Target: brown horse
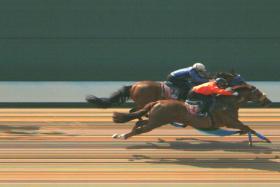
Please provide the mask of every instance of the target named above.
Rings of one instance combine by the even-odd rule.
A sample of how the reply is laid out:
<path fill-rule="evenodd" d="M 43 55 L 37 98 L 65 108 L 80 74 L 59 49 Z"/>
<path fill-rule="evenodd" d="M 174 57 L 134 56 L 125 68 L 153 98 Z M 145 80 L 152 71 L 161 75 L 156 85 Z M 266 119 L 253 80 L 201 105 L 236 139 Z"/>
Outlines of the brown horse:
<path fill-rule="evenodd" d="M 197 129 L 217 129 L 221 127 L 225 127 L 229 128 L 240 129 L 242 133 L 250 133 L 254 134 L 258 136 L 259 134 L 238 120 L 238 110 L 241 104 L 251 101 L 258 102 L 263 105 L 271 104 L 271 101 L 259 90 L 255 87 L 247 84 L 234 88 L 239 94 L 239 96 L 221 96 L 216 99 L 215 108 L 209 117 L 201 118 L 196 116 L 190 113 L 188 109 L 188 104 L 180 101 L 172 100 L 161 100 L 147 104 L 144 108 L 136 112 L 132 113 L 114 113 L 113 117 L 113 121 L 117 123 L 122 123 L 127 122 L 131 120 L 136 119 L 148 114 L 148 120 L 138 121 L 132 131 L 126 134 L 118 135 L 116 134 L 112 137 L 126 139 L 131 137 L 137 135 L 148 132 L 154 129 L 167 124 L 174 122 L 176 122 L 191 126 Z M 267 138 L 263 138 L 268 142 L 270 142 Z M 250 145 L 252 145 L 252 141 L 250 139 Z"/>
<path fill-rule="evenodd" d="M 126 102 L 130 98 L 134 101 L 135 105 L 134 111 L 138 110 L 142 108 L 148 103 L 162 99 L 172 99 L 171 93 L 172 91 L 170 87 L 166 86 L 163 82 L 149 81 L 139 81 L 130 86 L 125 86 L 111 95 L 109 98 L 99 98 L 93 95 L 90 95 L 86 97 L 87 102 L 94 104 L 98 107 L 104 108 L 108 108 L 112 106 L 112 104 L 117 104 L 119 105 Z"/>
<path fill-rule="evenodd" d="M 125 86 L 120 89 L 112 94 L 109 98 L 99 98 L 93 95 L 86 96 L 86 101 L 90 103 L 94 104 L 98 107 L 103 108 L 110 108 L 113 104 L 118 105 L 125 103 L 129 99 L 133 99 L 135 106 L 131 111 L 136 111 L 143 108 L 148 103 L 160 100 L 167 99 L 176 99 L 176 88 L 169 86 L 164 82 L 148 81 L 139 81 L 130 86 Z M 221 72 L 208 78 L 213 78 L 220 77 L 224 78 L 230 83 L 236 75 L 231 73 L 224 72 Z"/>

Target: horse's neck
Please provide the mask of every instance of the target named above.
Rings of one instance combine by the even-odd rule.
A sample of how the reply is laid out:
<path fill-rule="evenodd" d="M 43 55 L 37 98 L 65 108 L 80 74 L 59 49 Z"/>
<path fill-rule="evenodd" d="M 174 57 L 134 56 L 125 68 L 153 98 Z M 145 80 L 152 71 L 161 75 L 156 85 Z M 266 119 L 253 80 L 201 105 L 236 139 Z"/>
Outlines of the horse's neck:
<path fill-rule="evenodd" d="M 221 97 L 217 98 L 216 103 L 218 105 L 224 106 L 222 105 L 230 106 L 231 108 L 235 108 L 237 111 L 243 103 L 243 102 L 240 102 L 238 97 L 230 96 L 219 96 Z M 245 102 L 244 103 L 248 102 L 247 101 Z"/>
<path fill-rule="evenodd" d="M 234 87 L 233 86 L 234 91 L 238 92 L 239 94 L 239 96 L 222 96 L 220 97 L 220 101 L 226 104 L 235 106 L 236 108 L 240 108 L 241 105 L 247 103 L 249 100 L 250 102 L 249 94 L 248 90 L 249 86 L 245 84 L 241 85 L 238 85 Z"/>

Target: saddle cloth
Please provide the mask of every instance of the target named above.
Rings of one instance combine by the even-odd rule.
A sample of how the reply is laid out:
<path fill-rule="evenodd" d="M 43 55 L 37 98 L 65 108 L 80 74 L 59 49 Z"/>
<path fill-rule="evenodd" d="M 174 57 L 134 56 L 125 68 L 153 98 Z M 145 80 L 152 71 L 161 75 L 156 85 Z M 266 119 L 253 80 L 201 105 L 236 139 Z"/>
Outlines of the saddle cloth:
<path fill-rule="evenodd" d="M 185 103 L 187 109 L 190 114 L 195 115 L 196 115 L 201 111 L 202 103 L 201 101 L 192 101 L 186 100 Z"/>

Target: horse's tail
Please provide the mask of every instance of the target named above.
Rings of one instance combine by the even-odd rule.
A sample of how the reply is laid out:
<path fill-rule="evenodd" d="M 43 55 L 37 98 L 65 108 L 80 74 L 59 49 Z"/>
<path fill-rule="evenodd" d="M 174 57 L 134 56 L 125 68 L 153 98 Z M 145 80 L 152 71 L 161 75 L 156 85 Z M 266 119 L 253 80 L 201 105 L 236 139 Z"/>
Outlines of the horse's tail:
<path fill-rule="evenodd" d="M 152 102 L 145 105 L 145 107 L 138 111 L 131 113 L 124 113 L 114 112 L 113 117 L 113 121 L 116 123 L 124 123 L 132 120 L 135 119 L 139 118 L 147 114 L 157 102 Z"/>
<path fill-rule="evenodd" d="M 96 107 L 107 108 L 108 108 L 112 106 L 112 104 L 122 104 L 126 102 L 130 97 L 130 90 L 132 86 L 123 86 L 122 88 L 112 94 L 111 95 L 109 98 L 99 98 L 93 95 L 90 95 L 86 97 L 86 101 L 94 104 L 98 106 Z"/>
<path fill-rule="evenodd" d="M 110 102 L 113 103 L 122 104 L 126 102 L 130 97 L 130 92 L 132 85 L 128 86 L 124 86 L 120 89 L 112 94 L 109 99 Z"/>

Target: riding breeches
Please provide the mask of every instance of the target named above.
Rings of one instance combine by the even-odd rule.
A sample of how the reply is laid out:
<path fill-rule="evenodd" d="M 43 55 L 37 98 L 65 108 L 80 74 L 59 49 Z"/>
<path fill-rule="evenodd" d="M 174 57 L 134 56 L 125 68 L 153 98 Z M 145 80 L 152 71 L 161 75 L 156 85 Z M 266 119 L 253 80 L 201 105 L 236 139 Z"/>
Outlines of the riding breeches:
<path fill-rule="evenodd" d="M 178 87 L 179 92 L 178 99 L 181 100 L 186 100 L 189 90 L 193 87 L 184 79 L 178 79 L 170 75 L 169 75 L 167 79 L 168 81 L 172 83 L 172 85 L 176 87 L 177 89 Z"/>

